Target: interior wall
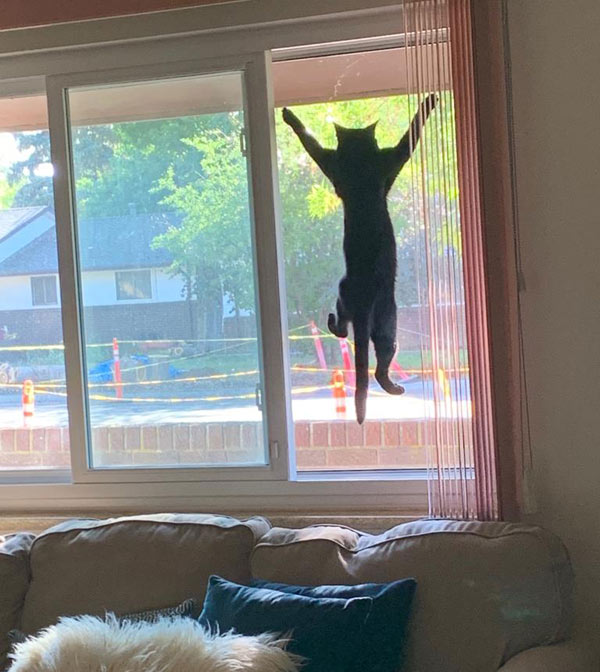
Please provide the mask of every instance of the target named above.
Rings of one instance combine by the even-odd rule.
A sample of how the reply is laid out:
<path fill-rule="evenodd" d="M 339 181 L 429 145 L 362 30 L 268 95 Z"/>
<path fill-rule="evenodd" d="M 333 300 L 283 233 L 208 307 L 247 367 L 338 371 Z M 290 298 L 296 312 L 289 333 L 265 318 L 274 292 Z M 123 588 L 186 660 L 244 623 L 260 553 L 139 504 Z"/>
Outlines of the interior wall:
<path fill-rule="evenodd" d="M 508 0 L 514 103 L 518 193 L 526 290 L 523 295 L 525 347 L 529 380 L 534 457 L 537 481 L 538 512 L 531 518 L 559 534 L 569 547 L 577 574 L 579 613 L 583 624 L 594 627 L 596 643 L 600 616 L 600 168 L 600 44 L 597 33 L 600 22 L 600 3 L 596 0 L 579 0 L 575 4 L 564 0 Z"/>

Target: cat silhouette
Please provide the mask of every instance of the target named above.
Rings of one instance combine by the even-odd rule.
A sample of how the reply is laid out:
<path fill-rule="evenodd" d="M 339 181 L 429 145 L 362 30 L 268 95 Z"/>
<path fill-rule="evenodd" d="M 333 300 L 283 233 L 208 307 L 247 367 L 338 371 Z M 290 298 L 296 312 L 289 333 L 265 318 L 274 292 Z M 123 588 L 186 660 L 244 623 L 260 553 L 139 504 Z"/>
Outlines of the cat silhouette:
<path fill-rule="evenodd" d="M 329 313 L 328 328 L 338 338 L 348 337 L 348 325 L 352 323 L 354 332 L 356 380 L 355 403 L 357 422 L 362 424 L 365 418 L 369 378 L 369 341 L 373 341 L 377 363 L 374 377 L 388 394 L 401 395 L 405 389 L 390 379 L 389 368 L 395 354 L 397 313 L 395 294 L 397 259 L 395 236 L 387 205 L 387 196 L 398 175 L 416 148 L 425 122 L 437 104 L 437 96 L 429 95 L 422 103 L 409 128 L 395 147 L 379 148 L 375 135 L 376 123 L 364 128 L 353 129 L 336 125 L 337 149 L 324 148 L 290 109 L 284 108 L 282 112 L 284 121 L 291 127 L 308 153 L 333 185 L 336 193 L 342 199 L 344 214 L 344 233 L 343 244 L 346 272 L 340 282 L 335 314 Z"/>

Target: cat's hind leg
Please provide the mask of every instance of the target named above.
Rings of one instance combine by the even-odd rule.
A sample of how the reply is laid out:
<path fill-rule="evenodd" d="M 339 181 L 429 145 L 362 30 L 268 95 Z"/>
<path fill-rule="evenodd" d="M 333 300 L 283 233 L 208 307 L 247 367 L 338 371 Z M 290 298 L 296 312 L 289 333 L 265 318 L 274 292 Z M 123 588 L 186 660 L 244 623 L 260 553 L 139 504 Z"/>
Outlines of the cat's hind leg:
<path fill-rule="evenodd" d="M 345 278 L 340 281 L 339 288 L 339 298 L 337 299 L 336 306 L 337 318 L 334 313 L 330 313 L 328 317 L 328 327 L 331 333 L 340 338 L 346 338 L 348 335 L 348 327 L 351 317 L 348 307 L 349 300 L 348 293 L 348 280 Z"/>
<path fill-rule="evenodd" d="M 389 368 L 396 352 L 396 305 L 393 296 L 383 296 L 377 300 L 374 307 L 373 326 L 371 333 L 371 338 L 374 345 L 377 362 L 375 373 L 375 378 L 382 388 L 389 394 L 400 395 L 405 392 L 405 388 L 393 382 L 389 376 Z"/>

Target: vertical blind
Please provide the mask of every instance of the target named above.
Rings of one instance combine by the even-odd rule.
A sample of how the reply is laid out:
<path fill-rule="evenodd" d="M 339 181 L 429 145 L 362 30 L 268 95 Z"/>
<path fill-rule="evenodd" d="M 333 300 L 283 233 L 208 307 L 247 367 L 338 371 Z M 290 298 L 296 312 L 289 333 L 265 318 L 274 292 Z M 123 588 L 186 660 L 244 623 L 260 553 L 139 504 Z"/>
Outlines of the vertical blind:
<path fill-rule="evenodd" d="M 432 44 L 435 52 L 423 49 L 405 50 L 410 81 L 412 115 L 418 110 L 419 102 L 432 92 L 439 98 L 436 110 L 428 120 L 415 161 L 410 162 L 420 299 L 423 367 L 432 390 L 433 402 L 427 406 L 426 442 L 429 446 L 428 475 L 430 516 L 492 520 L 500 516 L 496 451 L 494 431 L 486 286 L 474 72 L 469 0 L 404 0 L 404 31 L 417 45 Z"/>

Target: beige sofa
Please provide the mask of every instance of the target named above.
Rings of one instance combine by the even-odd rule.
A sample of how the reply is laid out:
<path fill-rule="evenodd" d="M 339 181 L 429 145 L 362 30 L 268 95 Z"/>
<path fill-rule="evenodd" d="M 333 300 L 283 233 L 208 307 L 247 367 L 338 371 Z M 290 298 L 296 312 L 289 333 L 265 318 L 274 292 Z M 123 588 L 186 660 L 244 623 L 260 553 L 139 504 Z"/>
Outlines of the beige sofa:
<path fill-rule="evenodd" d="M 400 525 L 376 537 L 346 527 L 322 525 L 300 529 L 273 528 L 265 518 L 237 519 L 210 515 L 165 514 L 101 520 L 74 520 L 56 526 L 39 535 L 21 534 L 6 537 L 0 545 L 0 635 L 3 654 L 9 645 L 4 634 L 14 627 L 31 634 L 62 616 L 85 613 L 102 614 L 106 609 L 121 613 L 174 605 L 190 597 L 202 599 L 209 574 L 217 574 L 242 583 L 254 577 L 301 584 L 385 582 L 411 576 L 419 581 L 409 635 L 406 672 L 580 672 L 598 669 L 583 647 L 570 638 L 573 578 L 568 556 L 560 540 L 538 527 L 500 523 L 421 521 Z"/>

